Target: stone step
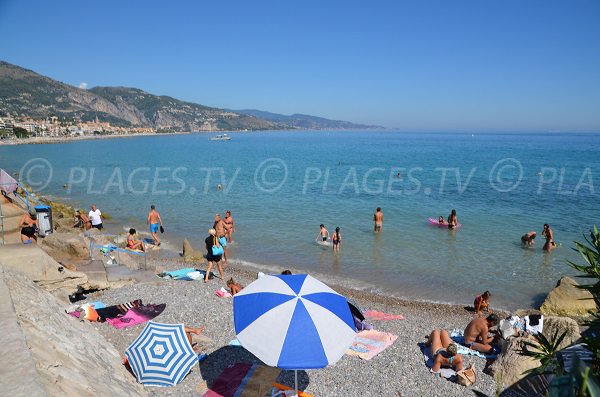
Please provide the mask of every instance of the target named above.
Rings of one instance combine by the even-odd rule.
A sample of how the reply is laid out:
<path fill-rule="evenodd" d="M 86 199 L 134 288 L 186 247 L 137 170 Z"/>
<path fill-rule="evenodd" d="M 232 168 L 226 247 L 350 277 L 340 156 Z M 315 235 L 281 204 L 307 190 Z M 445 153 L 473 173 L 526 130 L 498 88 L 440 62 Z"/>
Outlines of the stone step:
<path fill-rule="evenodd" d="M 83 262 L 77 265 L 77 271 L 81 272 L 87 275 L 88 279 L 88 284 L 87 288 L 92 289 L 106 289 L 110 287 L 110 284 L 108 279 L 106 270 L 104 264 L 101 260 L 91 260 Z"/>

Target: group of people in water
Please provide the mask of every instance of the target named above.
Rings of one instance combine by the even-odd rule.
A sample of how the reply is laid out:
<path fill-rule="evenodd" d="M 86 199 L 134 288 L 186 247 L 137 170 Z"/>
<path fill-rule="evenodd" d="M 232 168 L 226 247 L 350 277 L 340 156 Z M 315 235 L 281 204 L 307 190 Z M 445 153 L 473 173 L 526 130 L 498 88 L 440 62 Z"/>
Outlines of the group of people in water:
<path fill-rule="evenodd" d="M 553 238 L 554 237 L 553 232 L 549 224 L 543 224 L 542 237 L 545 238 L 545 242 L 543 248 L 544 251 L 549 252 L 553 250 L 557 245 Z M 522 236 L 521 239 L 522 244 L 527 247 L 533 247 L 537 233 L 534 231 L 530 231 Z"/>

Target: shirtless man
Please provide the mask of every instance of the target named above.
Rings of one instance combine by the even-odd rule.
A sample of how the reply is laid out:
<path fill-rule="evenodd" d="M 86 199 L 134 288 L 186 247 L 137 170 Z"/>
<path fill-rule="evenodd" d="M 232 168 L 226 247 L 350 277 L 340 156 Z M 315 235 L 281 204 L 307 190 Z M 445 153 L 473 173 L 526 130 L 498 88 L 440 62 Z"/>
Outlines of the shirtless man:
<path fill-rule="evenodd" d="M 228 262 L 227 255 L 227 241 L 226 237 L 228 233 L 229 229 L 228 225 L 223 221 L 220 214 L 216 214 L 214 219 L 214 223 L 213 227 L 216 231 L 216 234 L 218 238 L 220 243 L 224 250 L 223 258 L 225 266 Z"/>
<path fill-rule="evenodd" d="M 377 232 L 381 232 L 382 230 L 382 225 L 384 216 L 382 211 L 380 207 L 377 207 L 376 212 L 374 215 L 374 231 Z"/>
<path fill-rule="evenodd" d="M 149 225 L 149 229 L 154 241 L 155 246 L 160 246 L 161 242 L 158 236 L 159 227 L 163 226 L 161 218 L 159 212 L 155 210 L 155 205 L 150 205 L 150 211 L 147 218 L 147 225 Z"/>
<path fill-rule="evenodd" d="M 530 231 L 521 237 L 521 240 L 522 244 L 528 247 L 532 247 L 534 244 L 535 243 L 535 239 L 537 235 L 535 231 Z"/>
<path fill-rule="evenodd" d="M 82 211 L 76 210 L 75 213 L 75 224 L 72 226 L 75 228 L 83 228 L 88 231 L 91 227 L 91 222 L 87 214 L 80 212 Z"/>
<path fill-rule="evenodd" d="M 488 336 L 489 332 L 489 328 L 497 325 L 499 320 L 497 314 L 490 314 L 485 318 L 481 317 L 473 320 L 468 324 L 464 331 L 464 342 L 467 347 L 485 354 L 489 354 L 493 353 L 493 348 L 491 344 L 495 338 Z"/>
<path fill-rule="evenodd" d="M 317 239 L 319 242 L 319 238 L 320 236 L 320 241 L 325 242 L 327 241 L 329 237 L 329 233 L 327 229 L 325 228 L 324 224 L 320 224 L 320 229 Z"/>
<path fill-rule="evenodd" d="M 555 246 L 555 244 L 553 240 L 553 232 L 549 225 L 550 224 L 544 224 L 543 229 L 542 235 L 546 240 L 546 241 L 543 247 L 543 250 L 550 253 Z"/>

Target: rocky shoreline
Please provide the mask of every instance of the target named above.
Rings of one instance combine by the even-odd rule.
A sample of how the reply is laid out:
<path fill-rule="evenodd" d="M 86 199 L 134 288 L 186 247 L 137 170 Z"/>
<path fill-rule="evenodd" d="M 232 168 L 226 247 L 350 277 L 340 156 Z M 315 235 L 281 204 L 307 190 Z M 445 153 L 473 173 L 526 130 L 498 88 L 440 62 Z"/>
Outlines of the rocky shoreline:
<path fill-rule="evenodd" d="M 57 230 L 36 247 L 24 247 L 20 244 L 8 245 L 0 250 L 0 262 L 4 272 L 22 271 L 23 258 L 27 256 L 27 277 L 35 282 L 35 288 L 50 291 L 58 306 L 45 303 L 50 317 L 57 319 L 54 326 L 65 326 L 61 332 L 72 333 L 76 320 L 63 312 L 56 313 L 56 307 L 68 305 L 66 296 L 84 288 L 85 299 L 81 303 L 100 300 L 108 305 L 141 299 L 146 303 L 166 303 L 165 310 L 155 321 L 207 327 L 197 342 L 208 358 L 195 367 L 182 383 L 173 388 L 144 388 L 144 394 L 130 391 L 130 395 L 201 395 L 227 365 L 237 362 L 260 363 L 257 359 L 242 348 L 228 345 L 235 338 L 231 298 L 219 298 L 214 292 L 225 285 L 224 281 L 216 278 L 205 284 L 200 281 L 179 281 L 158 279 L 154 273 L 188 267 L 206 268 L 204 262 L 188 243 L 187 259 L 174 253 L 151 251 L 143 269 L 139 261 L 122 259 L 122 266 L 107 266 L 105 257 L 89 258 L 89 237 L 70 228 L 69 209 L 65 207 L 63 216 L 56 218 Z M 482 358 L 467 355 L 466 362 L 475 364 L 478 382 L 467 388 L 430 373 L 425 364 L 420 346 L 433 328 L 463 329 L 475 315 L 463 306 L 399 299 L 331 284 L 335 290 L 353 300 L 362 308 L 403 315 L 405 320 L 371 321 L 375 329 L 397 335 L 398 339 L 391 346 L 368 362 L 346 354 L 337 364 L 324 369 L 302 372 L 299 380 L 306 391 L 316 396 L 409 396 L 418 395 L 437 396 L 496 395 L 498 390 L 507 388 L 521 379 L 523 370 L 536 365 L 536 361 L 514 354 L 521 341 L 513 338 L 495 363 L 489 366 L 492 376 L 483 372 L 488 363 Z M 559 297 L 542 307 L 548 329 L 570 330 L 569 342 L 579 339 L 579 328 L 576 322 L 566 317 L 552 317 L 552 315 L 569 315 L 580 309 L 568 308 L 563 304 L 574 289 L 571 280 L 564 279 L 551 295 Z M 143 324 L 118 330 L 105 323 L 90 323 L 85 327 L 100 336 L 100 342 L 109 344 L 106 348 L 122 354 L 143 328 Z M 256 278 L 256 270 L 238 266 L 233 262 L 226 270 L 226 276 L 246 285 Z M 122 371 L 113 353 L 103 358 L 110 362 L 103 364 L 104 371 Z M 284 370 L 279 378 L 279 383 L 293 384 L 293 373 Z M 9 255 L 12 250 L 22 255 L 11 263 Z M 37 371 L 51 378 L 53 373 L 38 366 Z M 112 242 L 96 235 L 98 244 Z M 64 347 L 60 342 L 55 348 L 58 355 Z M 579 296 L 571 296 L 570 304 L 578 300 Z M 19 319 L 22 328 L 28 318 Z M 108 395 L 97 391 L 89 395 Z M 504 317 L 510 313 L 500 312 Z"/>

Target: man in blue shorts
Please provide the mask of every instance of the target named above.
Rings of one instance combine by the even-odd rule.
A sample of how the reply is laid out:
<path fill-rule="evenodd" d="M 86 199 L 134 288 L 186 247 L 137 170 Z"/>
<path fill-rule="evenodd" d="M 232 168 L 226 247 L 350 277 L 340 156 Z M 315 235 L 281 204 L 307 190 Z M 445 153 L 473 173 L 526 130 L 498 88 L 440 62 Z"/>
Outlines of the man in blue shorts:
<path fill-rule="evenodd" d="M 154 241 L 155 246 L 160 246 L 161 242 L 158 237 L 158 233 L 160 227 L 161 230 L 163 226 L 161 217 L 158 211 L 155 210 L 155 205 L 151 205 L 147 220 L 147 225 L 149 225 L 149 229 Z"/>

